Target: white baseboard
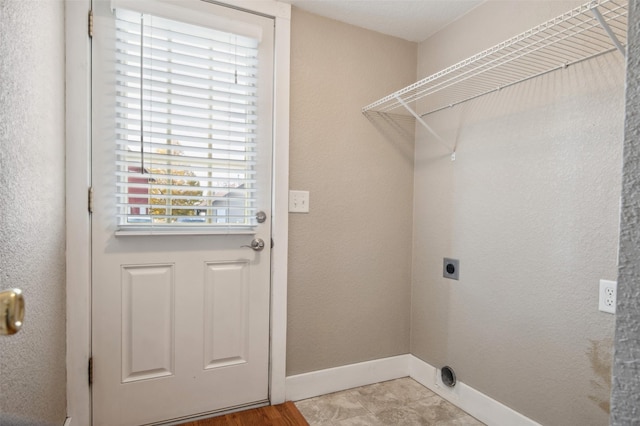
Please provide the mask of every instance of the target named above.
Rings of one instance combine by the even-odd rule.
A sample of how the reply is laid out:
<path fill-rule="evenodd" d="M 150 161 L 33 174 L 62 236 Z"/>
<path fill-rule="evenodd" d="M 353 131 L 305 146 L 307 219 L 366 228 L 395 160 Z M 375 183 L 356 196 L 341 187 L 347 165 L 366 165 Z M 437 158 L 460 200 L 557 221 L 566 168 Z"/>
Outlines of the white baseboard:
<path fill-rule="evenodd" d="M 295 401 L 366 385 L 409 376 L 409 355 L 402 355 L 393 357 L 364 362 L 286 377 L 286 400 Z"/>
<path fill-rule="evenodd" d="M 64 426 L 71 426 L 71 417 L 67 417 L 63 425 Z"/>
<path fill-rule="evenodd" d="M 394 357 L 375 360 L 322 370 L 287 377 L 285 382 L 286 392 L 286 400 L 296 401 L 353 388 L 409 376 L 421 384 L 489 426 L 541 426 L 541 425 L 462 382 L 458 381 L 454 387 L 450 388 L 443 384 L 440 377 L 440 370 L 412 355 L 407 354 Z"/>
<path fill-rule="evenodd" d="M 409 368 L 410 376 L 415 380 L 487 425 L 532 426 L 540 426 L 540 424 L 519 413 L 499 402 L 457 380 L 455 387 L 450 388 L 443 384 L 440 377 L 440 370 L 412 355 L 409 355 Z"/>

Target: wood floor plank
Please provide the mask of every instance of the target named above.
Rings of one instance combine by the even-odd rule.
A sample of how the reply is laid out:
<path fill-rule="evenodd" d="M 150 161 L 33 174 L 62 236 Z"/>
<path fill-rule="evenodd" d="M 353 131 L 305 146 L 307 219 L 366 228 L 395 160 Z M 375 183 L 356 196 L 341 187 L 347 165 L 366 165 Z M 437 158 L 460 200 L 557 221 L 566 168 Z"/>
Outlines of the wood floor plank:
<path fill-rule="evenodd" d="M 187 426 L 185 425 L 192 426 L 228 426 L 228 423 L 224 416 L 221 416 L 217 417 L 201 420 L 194 422 L 186 423 L 182 426 Z"/>
<path fill-rule="evenodd" d="M 284 422 L 283 425 L 289 426 L 308 425 L 308 423 L 293 402 L 289 401 L 279 405 L 274 406 L 280 413 Z"/>
<path fill-rule="evenodd" d="M 283 404 L 258 408 L 229 414 L 182 424 L 181 426 L 309 426 L 309 425 L 297 408 L 294 403 L 289 401 Z"/>

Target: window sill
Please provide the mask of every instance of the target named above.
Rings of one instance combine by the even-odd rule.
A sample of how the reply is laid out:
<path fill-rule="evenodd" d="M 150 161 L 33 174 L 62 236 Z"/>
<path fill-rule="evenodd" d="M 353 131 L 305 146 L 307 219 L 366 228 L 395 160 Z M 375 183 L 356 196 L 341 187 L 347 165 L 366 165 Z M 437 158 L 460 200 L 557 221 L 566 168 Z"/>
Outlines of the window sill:
<path fill-rule="evenodd" d="M 148 236 L 188 236 L 211 235 L 254 235 L 258 232 L 253 228 L 225 228 L 219 229 L 211 227 L 144 227 L 136 226 L 132 227 L 128 226 L 119 228 L 115 232 L 115 237 Z"/>

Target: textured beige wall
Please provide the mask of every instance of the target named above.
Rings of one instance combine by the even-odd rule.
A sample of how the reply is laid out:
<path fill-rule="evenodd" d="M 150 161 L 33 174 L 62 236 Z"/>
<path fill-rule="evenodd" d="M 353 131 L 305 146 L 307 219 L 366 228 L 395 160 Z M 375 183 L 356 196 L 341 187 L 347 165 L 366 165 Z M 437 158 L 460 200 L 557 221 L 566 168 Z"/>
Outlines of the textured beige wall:
<path fill-rule="evenodd" d="M 415 80 L 416 44 L 361 29 L 294 9 L 292 19 L 290 181 L 291 189 L 310 191 L 310 214 L 290 214 L 287 375 L 290 375 L 406 353 L 409 349 L 409 333 L 413 168 L 413 141 L 385 139 L 360 112 L 363 106 Z"/>
<path fill-rule="evenodd" d="M 413 282 L 411 353 L 435 366 L 451 365 L 461 381 L 544 425 L 602 425 L 608 423 L 611 357 L 614 316 L 597 311 L 598 279 L 616 279 L 624 99 L 624 59 L 616 52 L 428 116 L 427 120 L 448 142 L 457 145 L 457 161 L 451 162 L 445 152 L 420 129 L 416 141 Z M 419 46 L 418 73 L 421 78 L 568 10 L 579 3 L 552 1 L 488 1 Z M 442 257 L 460 258 L 460 281 L 442 279 Z"/>
<path fill-rule="evenodd" d="M 612 397 L 611 425 L 616 426 L 636 425 L 640 423 L 640 336 L 640 247 L 640 219 L 638 215 L 638 205 L 640 205 L 640 2 L 633 0 L 629 1 L 629 35 L 627 73 L 625 136 L 620 247 L 620 263 L 617 295 L 618 299 L 616 319 L 616 346 L 613 372 L 614 379 Z"/>
<path fill-rule="evenodd" d="M 64 4 L 57 0 L 30 2 L 15 0 L 1 0 L 0 5 L 0 172 L 0 288 L 21 287 L 26 299 L 25 325 L 19 333 L 10 337 L 0 337 L 0 424 L 62 425 L 66 417 L 65 356 L 65 293 L 64 114 Z"/>

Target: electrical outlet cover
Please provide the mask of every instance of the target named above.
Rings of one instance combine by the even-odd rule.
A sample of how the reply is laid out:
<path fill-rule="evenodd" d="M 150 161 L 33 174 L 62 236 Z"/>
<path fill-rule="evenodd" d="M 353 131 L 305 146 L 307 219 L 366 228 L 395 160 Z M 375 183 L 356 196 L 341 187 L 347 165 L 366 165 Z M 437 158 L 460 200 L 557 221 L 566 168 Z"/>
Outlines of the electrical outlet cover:
<path fill-rule="evenodd" d="M 608 280 L 600 280 L 599 291 L 599 311 L 615 314 L 616 308 L 617 282 Z"/>

